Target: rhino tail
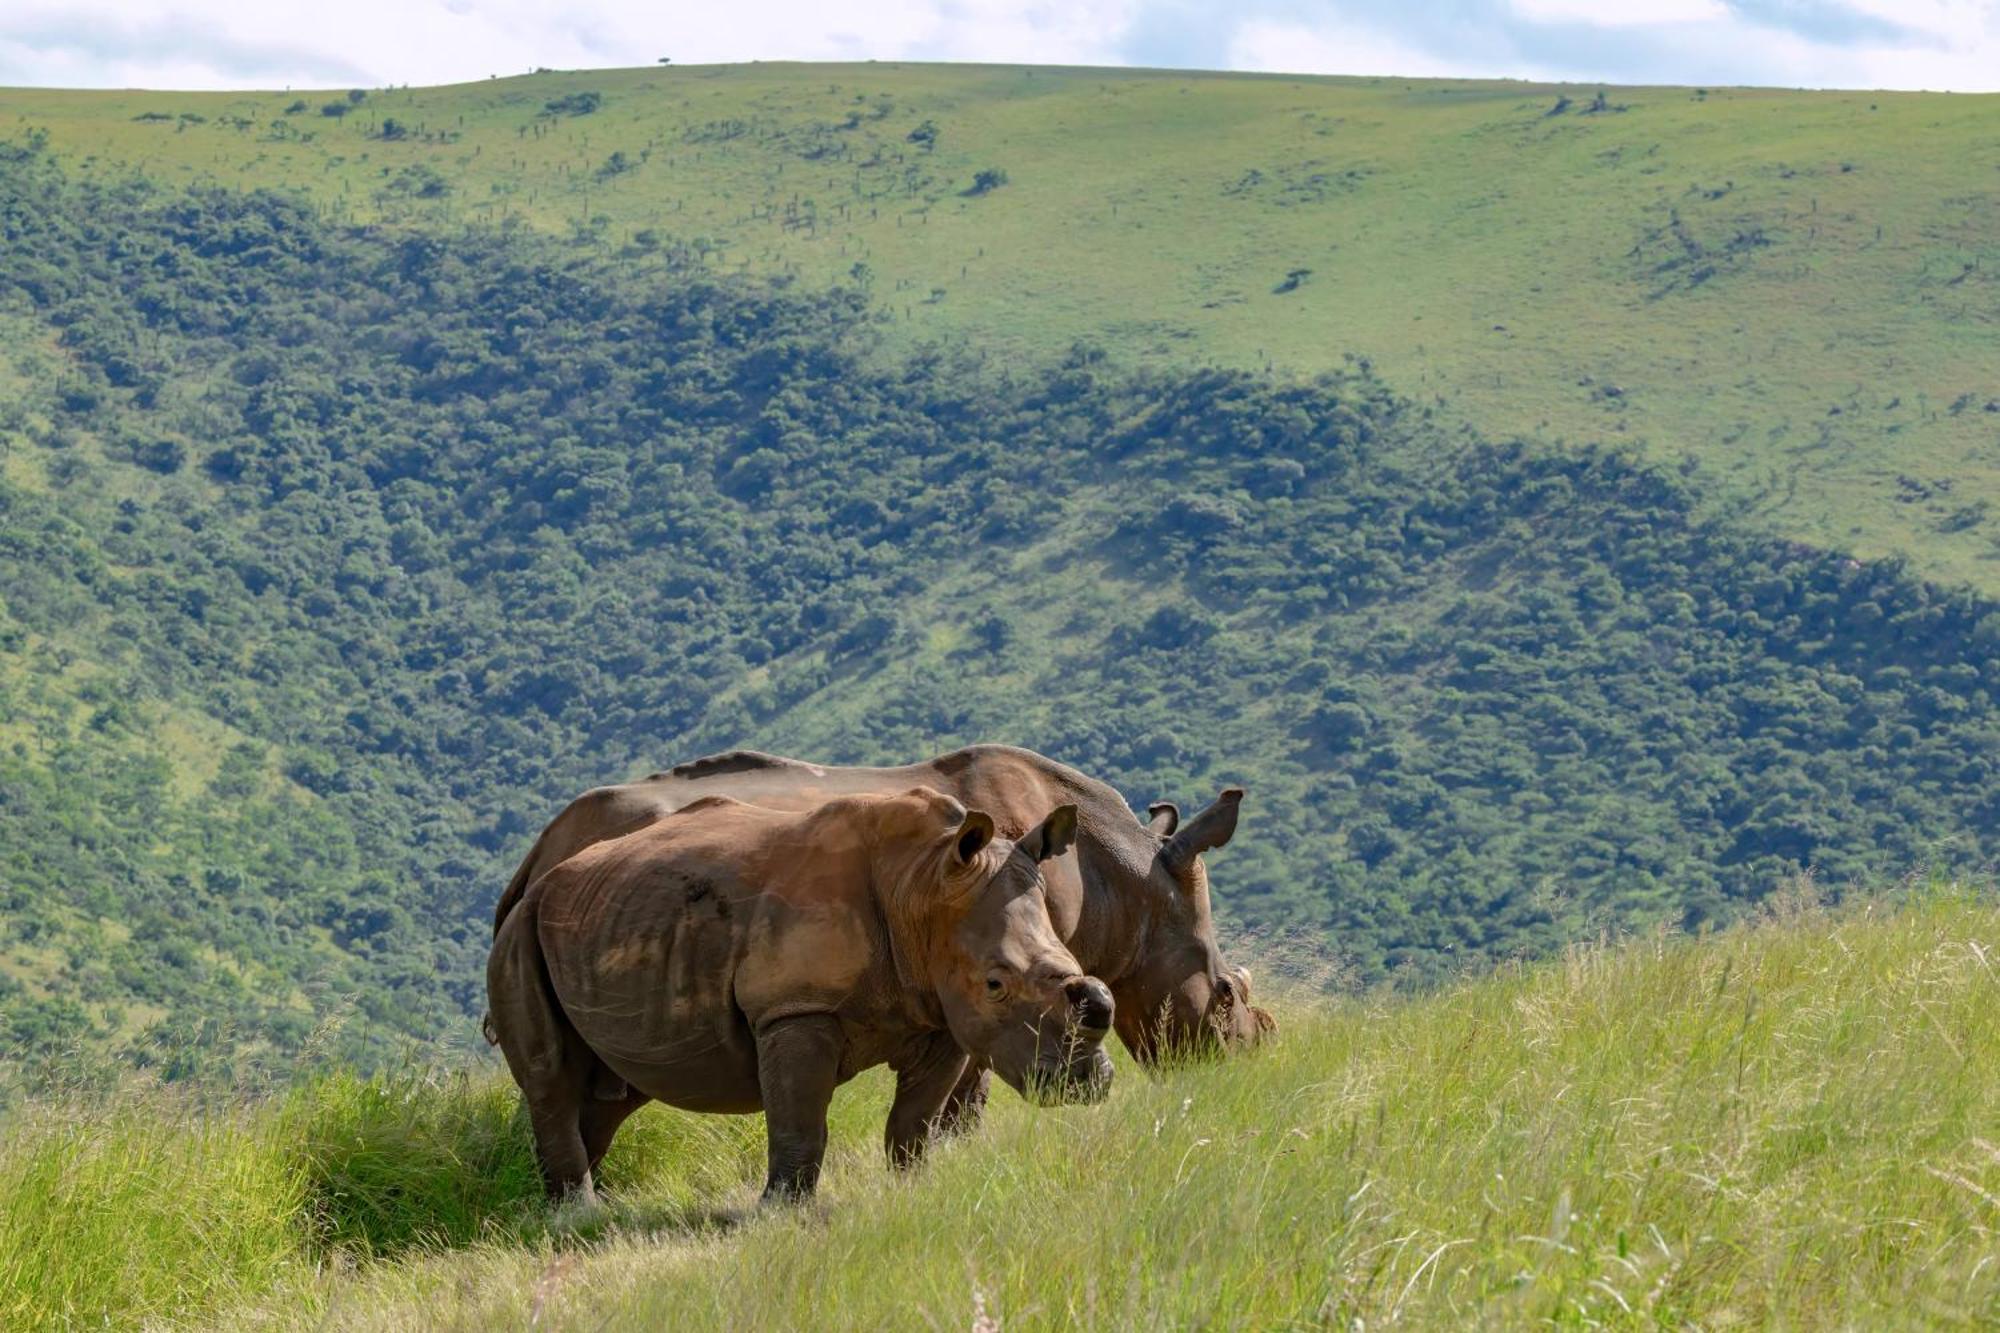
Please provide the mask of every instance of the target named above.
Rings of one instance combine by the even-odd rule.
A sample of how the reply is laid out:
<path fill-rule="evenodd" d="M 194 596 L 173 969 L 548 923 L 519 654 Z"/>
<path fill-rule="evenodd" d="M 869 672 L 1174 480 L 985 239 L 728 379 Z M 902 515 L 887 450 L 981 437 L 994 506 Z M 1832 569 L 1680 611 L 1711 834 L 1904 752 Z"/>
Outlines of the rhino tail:
<path fill-rule="evenodd" d="M 490 1040 L 500 1045 L 517 1080 L 527 1092 L 532 1084 L 559 1077 L 567 1052 L 581 1041 L 557 996 L 539 937 L 535 910 L 531 904 L 509 916 L 497 935 L 488 966 L 489 1007 L 481 1025 Z M 505 1042 L 501 1042 L 496 1010 L 506 1018 Z"/>

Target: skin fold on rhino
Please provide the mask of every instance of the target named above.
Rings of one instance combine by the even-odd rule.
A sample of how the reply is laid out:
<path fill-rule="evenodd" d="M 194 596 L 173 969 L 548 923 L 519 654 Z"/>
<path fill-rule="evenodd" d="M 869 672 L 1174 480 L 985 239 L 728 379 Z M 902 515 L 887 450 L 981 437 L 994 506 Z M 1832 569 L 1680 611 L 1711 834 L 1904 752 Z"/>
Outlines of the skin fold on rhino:
<path fill-rule="evenodd" d="M 1105 981 L 1115 998 L 1119 1039 L 1143 1065 L 1167 1053 L 1198 1054 L 1253 1044 L 1276 1029 L 1270 1014 L 1250 1003 L 1249 973 L 1225 964 L 1215 938 L 1203 853 L 1231 840 L 1243 791 L 1228 787 L 1212 804 L 1184 822 L 1173 803 L 1155 802 L 1142 824 L 1114 788 L 1035 752 L 1008 746 L 978 744 L 911 765 L 881 768 L 826 766 L 750 751 L 734 751 L 691 761 L 636 782 L 596 788 L 577 798 L 546 827 L 515 873 L 496 909 L 496 933 L 535 879 L 591 844 L 640 829 L 704 797 L 722 795 L 774 809 L 806 810 L 833 796 L 894 792 L 925 785 L 993 815 L 1003 836 L 1020 837 L 1051 808 L 1067 802 L 1080 812 L 1076 846 L 1045 867 L 1050 914 L 1058 934 L 1088 974 Z M 957 1130 L 976 1122 L 989 1086 L 984 1069 L 975 1060 L 946 1104 L 944 1125 Z M 599 1091 L 606 1099 L 626 1095 L 615 1082 Z"/>
<path fill-rule="evenodd" d="M 813 1191 L 826 1146 L 826 1110 L 835 1087 L 864 1069 L 887 1062 L 898 1076 L 884 1144 L 898 1166 L 917 1159 L 971 1052 L 1033 1101 L 1101 1099 L 1112 1075 L 1102 1043 L 1113 1021 L 1113 999 L 1104 984 L 1084 975 L 1050 923 L 1041 865 L 1069 848 L 1078 811 L 1062 804 L 1015 842 L 996 838 L 993 818 L 920 786 L 899 794 L 836 797 L 805 813 L 773 811 L 722 797 L 705 799 L 632 833 L 593 844 L 535 881 L 497 931 L 488 970 L 491 1027 L 526 1101 L 549 1194 L 594 1200 L 593 1171 L 623 1119 L 650 1098 L 698 1112 L 767 1114 L 769 1163 L 765 1197 L 797 1197 Z M 608 1073 L 626 1092 L 614 1100 L 600 1096 Z"/>

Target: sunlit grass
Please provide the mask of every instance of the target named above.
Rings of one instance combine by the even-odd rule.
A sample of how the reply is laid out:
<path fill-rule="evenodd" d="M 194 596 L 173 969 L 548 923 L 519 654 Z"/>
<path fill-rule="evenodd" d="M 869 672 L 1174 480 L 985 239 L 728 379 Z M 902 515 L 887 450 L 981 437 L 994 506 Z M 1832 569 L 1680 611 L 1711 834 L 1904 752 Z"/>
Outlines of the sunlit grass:
<path fill-rule="evenodd" d="M 1927 573 L 2000 589 L 2000 473 L 1990 452 L 1996 383 L 1989 345 L 2000 259 L 1975 181 L 1992 176 L 1992 98 L 1935 94 L 1672 88 L 1611 89 L 1596 113 L 1591 88 L 1470 80 L 1339 79 L 998 66 L 766 64 L 558 72 L 441 88 L 376 89 L 338 118 L 320 110 L 344 94 L 0 91 L 0 140 L 46 129 L 50 148 L 78 175 L 303 191 L 333 219 L 451 228 L 516 222 L 619 254 L 636 271 L 683 246 L 710 272 L 867 286 L 894 349 L 961 337 L 1002 364 L 1058 358 L 1078 339 L 1135 362 L 1320 371 L 1365 355 L 1399 391 L 1461 416 L 1487 435 L 1630 443 L 1697 458 L 1782 534 L 1870 557 L 1901 552 Z M 588 90 L 603 97 L 591 115 L 550 115 L 547 103 Z M 973 198 L 962 192 L 984 168 L 1005 170 L 1008 184 Z M 438 193 L 398 188 L 411 172 L 436 173 Z M 939 130 L 929 151 L 907 137 L 926 120 Z M 633 169 L 601 174 L 614 151 Z"/>
<path fill-rule="evenodd" d="M 633 1121 L 605 1172 L 610 1204 L 596 1215 L 552 1214 L 542 1206 L 510 1088 L 499 1072 L 321 1080 L 276 1103 L 198 1114 L 159 1094 L 131 1094 L 107 1108 L 32 1107 L 0 1148 L 0 1325 L 209 1317 L 227 1326 L 889 1327 L 969 1325 L 976 1305 L 1011 1327 L 1146 1326 L 1655 1324 L 1838 1326 L 1985 1322 L 2000 1316 L 2000 959 L 2000 910 L 1953 886 L 1932 886 L 1902 908 L 1816 909 L 1704 939 L 1659 936 L 1502 973 L 1418 999 L 1281 997 L 1282 1041 L 1243 1059 L 1144 1077 L 1128 1067 L 1107 1105 L 1035 1111 L 1003 1091 L 979 1135 L 946 1145 L 916 1174 L 892 1175 L 878 1157 L 886 1079 L 861 1079 L 836 1102 L 835 1146 L 821 1199 L 804 1209 L 756 1209 L 762 1150 L 759 1122 L 648 1110 Z"/>
<path fill-rule="evenodd" d="M 298 1274 L 307 1194 L 299 1163 L 280 1150 L 268 1120 L 245 1116 L 233 1108 L 203 1108 L 162 1093 L 128 1093 L 107 1106 L 78 1101 L 37 1104 L 10 1116 L 0 1146 L 0 1328 L 133 1323 L 144 1317 L 169 1317 L 263 1294 L 281 1279 Z"/>

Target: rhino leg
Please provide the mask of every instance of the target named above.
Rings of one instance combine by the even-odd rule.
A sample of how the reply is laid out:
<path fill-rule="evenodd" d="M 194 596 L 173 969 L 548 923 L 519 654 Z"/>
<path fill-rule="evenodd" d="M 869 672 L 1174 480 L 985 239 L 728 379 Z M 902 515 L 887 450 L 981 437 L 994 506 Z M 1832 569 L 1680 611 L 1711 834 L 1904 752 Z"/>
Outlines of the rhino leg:
<path fill-rule="evenodd" d="M 596 1061 L 562 1011 L 550 985 L 537 934 L 536 914 L 531 901 L 509 915 L 500 928 L 489 962 L 490 1023 L 515 1080 L 521 1087 L 536 1141 L 538 1161 L 550 1199 L 595 1203 L 591 1166 L 581 1133 L 580 1116 L 588 1095 L 589 1072 Z"/>
<path fill-rule="evenodd" d="M 590 1083 L 592 1100 L 600 1102 L 617 1103 L 626 1099 L 633 1092 L 625 1080 L 599 1061 L 593 1068 Z"/>
<path fill-rule="evenodd" d="M 937 1132 L 947 1135 L 966 1133 L 977 1128 L 988 1100 L 991 1080 L 991 1068 L 979 1060 L 968 1060 L 961 1077 L 948 1095 L 937 1117 Z"/>
<path fill-rule="evenodd" d="M 764 1200 L 800 1200 L 814 1193 L 827 1145 L 827 1113 L 838 1079 L 843 1042 L 837 1020 L 830 1015 L 806 1015 L 774 1021 L 757 1034 L 759 1089 L 767 1120 L 768 1170 Z"/>
<path fill-rule="evenodd" d="M 602 1160 L 617 1130 L 631 1114 L 649 1102 L 651 1098 L 626 1085 L 624 1094 L 615 1100 L 605 1099 L 603 1092 L 603 1075 L 593 1080 L 593 1097 L 581 1108 L 580 1129 L 590 1170 L 594 1174 Z"/>
<path fill-rule="evenodd" d="M 891 1165 L 902 1169 L 913 1165 L 921 1158 L 930 1140 L 937 1134 L 950 1094 L 957 1088 L 969 1061 L 948 1033 L 939 1033 L 926 1040 L 905 1063 L 894 1063 L 898 1082 L 885 1130 L 885 1146 Z"/>

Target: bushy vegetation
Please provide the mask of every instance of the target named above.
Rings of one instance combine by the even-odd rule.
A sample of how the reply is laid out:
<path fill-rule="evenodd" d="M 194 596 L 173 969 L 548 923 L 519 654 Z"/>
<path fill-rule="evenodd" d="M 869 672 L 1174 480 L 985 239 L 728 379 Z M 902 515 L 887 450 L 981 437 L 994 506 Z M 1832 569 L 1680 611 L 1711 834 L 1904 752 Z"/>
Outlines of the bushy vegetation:
<path fill-rule="evenodd" d="M 881 656 L 873 674 L 837 679 L 780 722 L 810 754 L 862 735 L 884 754 L 924 749 L 925 737 L 1012 730 L 1119 782 L 1139 801 L 1245 777 L 1257 793 L 1252 834 L 1217 861 L 1217 896 L 1236 923 L 1301 927 L 1345 953 L 1364 979 L 1405 971 L 1433 980 L 1463 964 L 1659 919 L 1690 926 L 1735 915 L 1798 867 L 1814 866 L 1834 884 L 1893 872 L 1897 858 L 1990 864 L 1996 818 L 1995 620 L 1990 602 L 1921 585 L 1899 568 L 1791 546 L 1700 519 L 1684 485 L 1614 454 L 1471 444 L 1450 450 L 1366 381 L 1292 391 L 1219 376 L 1140 388 L 1103 417 L 1060 535 L 931 599 L 958 631 L 928 654 L 913 642 Z M 1008 589 L 1051 577 L 1096 584 L 1037 617 Z M 998 680 L 975 694 L 959 685 L 971 666 Z M 1057 566 L 1049 550 L 1073 543 L 1077 564 Z"/>
<path fill-rule="evenodd" d="M 505 1115 L 504 1074 L 320 1080 L 280 1102 L 192 1117 L 158 1093 L 91 1108 L 37 1107 L 0 1141 L 0 1316 L 12 1327 L 209 1314 L 230 1327 L 890 1326 L 970 1323 L 979 1308 L 1008 1327 L 1371 1324 L 1518 1326 L 1570 1323 L 1820 1326 L 1985 1323 L 2000 1315 L 2000 1277 L 1991 1261 L 2000 1155 L 1990 1139 L 2000 1085 L 1976 1074 L 2000 1059 L 2000 994 L 1991 976 L 2000 912 L 1962 887 L 1932 881 L 1899 910 L 1861 904 L 1830 912 L 1796 891 L 1762 923 L 1699 939 L 1665 933 L 1516 968 L 1419 997 L 1279 997 L 1283 1039 L 1248 1057 L 1147 1078 L 1128 1068 L 1106 1105 L 1041 1111 L 1005 1095 L 978 1136 L 948 1144 L 912 1177 L 894 1177 L 879 1160 L 886 1081 L 864 1078 L 836 1098 L 833 1154 L 822 1200 L 812 1208 L 755 1211 L 759 1124 L 648 1108 L 613 1146 L 617 1194 L 601 1216 L 550 1215 L 531 1200 L 525 1126 Z"/>
<path fill-rule="evenodd" d="M 901 761 L 975 738 L 1030 744 L 1119 783 L 1137 803 L 1249 781 L 1254 813 L 1213 873 L 1229 925 L 1323 934 L 1360 979 L 1427 980 L 1601 930 L 1730 919 L 1803 866 L 1837 886 L 1920 862 L 1976 866 L 1996 855 L 2000 617 L 1990 602 L 1872 563 L 1774 541 L 1704 511 L 1692 483 L 1618 452 L 1495 444 L 1441 426 L 1358 363 L 1312 383 L 1212 371 L 1138 376 L 1086 347 L 1032 375 L 955 357 L 877 358 L 865 298 L 713 281 L 686 255 L 612 261 L 521 235 L 338 228 L 289 197 L 72 181 L 29 147 L 0 161 L 3 317 L 34 364 L 7 416 L 0 537 L 7 578 L 0 632 L 0 845 L 6 848 L 0 1008 L 31 1065 L 107 1044 L 172 1078 L 241 1078 L 279 1062 L 337 1004 L 356 1006 L 341 1052 L 365 1060 L 478 1012 L 489 904 L 542 820 L 582 786 L 745 742 L 842 761 Z"/>
<path fill-rule="evenodd" d="M 823 287 L 866 262 L 886 346 L 903 353 L 944 337 L 1024 365 L 1081 339 L 1130 364 L 1329 370 L 1347 350 L 1367 353 L 1396 387 L 1499 437 L 1640 443 L 1668 461 L 1693 455 L 1780 536 L 1910 561 L 1917 570 L 2000 594 L 2000 379 L 1986 334 L 2000 314 L 2000 250 L 1990 225 L 1991 111 L 1976 97 L 1889 92 L 1577 87 L 1494 81 L 1249 76 L 1185 71 L 765 62 L 738 66 L 551 72 L 449 87 L 379 89 L 339 120 L 295 113 L 290 94 L 0 91 L 0 123 L 47 129 L 51 151 L 84 174 L 300 190 L 323 216 L 523 226 L 613 255 L 651 236 L 704 256 L 709 269 Z M 384 190 L 419 165 L 450 187 L 430 192 Z M 967 196 L 976 172 L 1003 166 L 1007 188 Z M 600 175 L 614 149 L 645 167 Z"/>

